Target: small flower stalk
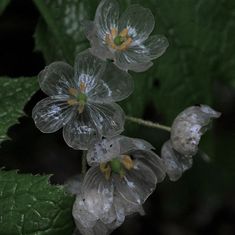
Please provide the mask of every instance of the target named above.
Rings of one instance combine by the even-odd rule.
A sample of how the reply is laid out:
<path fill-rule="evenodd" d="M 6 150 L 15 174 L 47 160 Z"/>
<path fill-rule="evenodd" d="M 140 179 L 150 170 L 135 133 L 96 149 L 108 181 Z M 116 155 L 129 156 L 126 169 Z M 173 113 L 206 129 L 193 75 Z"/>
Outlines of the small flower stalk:
<path fill-rule="evenodd" d="M 161 56 L 166 50 L 169 44 L 167 38 L 162 35 L 156 35 L 150 36 L 154 28 L 155 24 L 154 16 L 149 9 L 144 8 L 139 5 L 130 5 L 122 15 L 119 14 L 119 6 L 116 0 L 102 0 L 99 5 L 96 12 L 94 22 L 84 22 L 86 36 L 92 45 L 90 50 L 92 54 L 104 60 L 109 59 L 113 60 L 114 64 L 121 69 L 125 71 L 131 70 L 137 72 L 143 72 L 150 68 L 153 64 L 151 61 Z"/>
<path fill-rule="evenodd" d="M 116 0 L 101 0 L 96 12 L 94 22 L 84 22 L 86 36 L 91 43 L 91 48 L 77 55 L 73 67 L 63 61 L 50 63 L 39 75 L 40 89 L 49 96 L 37 103 L 32 112 L 32 116 L 38 129 L 45 133 L 53 133 L 62 128 L 64 139 L 68 146 L 76 150 L 83 150 L 82 173 L 67 182 L 65 186 L 68 192 L 76 196 L 72 214 L 76 225 L 76 229 L 73 235 L 107 235 L 122 224 L 127 216 L 136 213 L 144 214 L 143 204 L 154 191 L 158 182 L 162 182 L 167 174 L 172 182 L 179 179 L 184 171 L 188 170 L 193 165 L 193 157 L 199 150 L 199 144 L 201 137 L 209 127 L 211 120 L 219 117 L 220 113 L 206 105 L 194 106 L 187 108 L 176 117 L 171 127 L 166 126 L 126 115 L 122 109 L 116 102 L 122 101 L 131 95 L 134 89 L 134 81 L 127 71 L 144 72 L 153 65 L 152 61 L 162 55 L 168 47 L 168 41 L 164 35 L 150 35 L 154 28 L 155 22 L 154 17 L 150 10 L 137 5 L 130 5 L 123 14 L 119 14 L 119 6 Z M 170 139 L 163 144 L 161 151 L 161 159 L 154 151 L 154 147 L 145 140 L 120 135 L 124 130 L 125 119 L 152 128 L 156 128 L 170 132 Z M 89 168 L 86 172 L 87 164 Z"/>

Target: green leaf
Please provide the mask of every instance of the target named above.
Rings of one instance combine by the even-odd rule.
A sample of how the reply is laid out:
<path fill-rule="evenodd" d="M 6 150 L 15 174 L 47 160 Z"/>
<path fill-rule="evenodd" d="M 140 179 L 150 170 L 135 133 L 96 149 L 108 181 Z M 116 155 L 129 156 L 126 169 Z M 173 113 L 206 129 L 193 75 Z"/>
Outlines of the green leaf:
<path fill-rule="evenodd" d="M 0 80 L 0 142 L 7 138 L 7 131 L 9 127 L 17 123 L 20 116 L 24 115 L 23 109 L 26 103 L 35 92 L 39 88 L 37 80 L 35 77 L 29 78 L 21 77 L 23 78 L 14 79 L 6 77 L 1 77 Z"/>
<path fill-rule="evenodd" d="M 0 15 L 1 15 L 7 6 L 10 2 L 10 0 L 1 0 L 0 3 Z"/>
<path fill-rule="evenodd" d="M 47 176 L 35 176 L 27 174 L 19 174 L 15 171 L 0 171 L 0 234 L 9 235 L 71 235 L 74 228 L 71 210 L 74 199 L 66 194 L 63 188 L 58 186 L 52 186 L 48 183 L 49 177 Z"/>

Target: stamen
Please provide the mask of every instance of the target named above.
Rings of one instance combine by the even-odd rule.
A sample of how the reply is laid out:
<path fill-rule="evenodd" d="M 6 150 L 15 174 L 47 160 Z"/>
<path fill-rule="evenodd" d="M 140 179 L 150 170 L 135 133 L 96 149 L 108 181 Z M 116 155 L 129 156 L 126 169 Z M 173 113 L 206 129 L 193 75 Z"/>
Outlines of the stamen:
<path fill-rule="evenodd" d="M 80 103 L 75 99 L 69 99 L 71 100 L 67 100 L 67 103 L 72 106 L 74 105 L 78 105 Z"/>
<path fill-rule="evenodd" d="M 77 96 L 79 92 L 78 91 L 78 90 L 72 87 L 70 87 L 69 90 L 69 94 L 73 96 Z"/>
<path fill-rule="evenodd" d="M 106 181 L 107 180 L 111 179 L 110 178 L 111 172 L 111 167 L 106 163 L 101 163 L 100 165 L 100 169 L 102 173 L 104 173 Z"/>
<path fill-rule="evenodd" d="M 115 38 L 116 37 L 118 32 L 116 28 L 112 28 L 111 30 L 111 34 L 112 38 Z"/>
<path fill-rule="evenodd" d="M 85 103 L 80 101 L 77 103 L 79 104 L 78 109 L 79 114 L 80 114 L 84 111 Z"/>
<path fill-rule="evenodd" d="M 80 92 L 84 93 L 85 92 L 86 86 L 84 82 L 81 82 L 79 86 Z"/>
<path fill-rule="evenodd" d="M 132 40 L 133 39 L 129 38 L 121 44 L 118 49 L 119 50 L 123 51 L 124 50 L 125 50 L 129 47 L 132 42 Z"/>
<path fill-rule="evenodd" d="M 128 37 L 128 29 L 126 28 L 122 30 L 119 34 L 121 37 Z"/>
<path fill-rule="evenodd" d="M 122 163 L 127 170 L 131 170 L 134 166 L 134 162 L 133 161 L 129 155 L 122 155 L 122 161 L 121 159 Z"/>

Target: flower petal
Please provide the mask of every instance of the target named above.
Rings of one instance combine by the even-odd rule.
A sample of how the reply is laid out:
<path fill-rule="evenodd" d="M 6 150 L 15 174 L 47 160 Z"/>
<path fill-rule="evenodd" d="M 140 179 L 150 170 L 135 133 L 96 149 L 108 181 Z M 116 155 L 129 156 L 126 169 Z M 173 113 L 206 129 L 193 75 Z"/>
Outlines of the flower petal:
<path fill-rule="evenodd" d="M 137 72 L 143 72 L 149 69 L 153 64 L 150 60 L 150 57 L 146 57 L 144 54 L 140 54 L 134 53 L 129 49 L 127 51 L 121 52 L 116 51 L 115 56 L 114 64 L 119 68 L 125 71 L 130 70 Z"/>
<path fill-rule="evenodd" d="M 98 58 L 92 55 L 89 51 L 90 50 L 83 51 L 85 52 L 80 53 L 76 56 L 74 68 L 75 70 L 75 78 L 77 86 L 79 87 L 80 83 L 84 83 L 85 85 L 85 93 L 87 93 L 96 86 L 97 83 L 104 71 L 106 66 L 105 62 Z"/>
<path fill-rule="evenodd" d="M 117 29 L 118 28 L 119 10 L 119 6 L 116 0 L 102 0 L 99 5 L 97 9 L 94 22 L 98 30 L 98 36 L 103 40 L 104 44 L 105 42 L 106 35 L 111 33 L 111 29 L 115 28 Z"/>
<path fill-rule="evenodd" d="M 37 103 L 32 112 L 32 116 L 34 120 L 35 124 L 39 130 L 45 133 L 51 133 L 55 132 L 64 126 L 70 120 L 71 120 L 74 115 L 74 107 L 68 105 L 67 100 L 68 100 L 68 96 L 62 95 L 56 95 L 58 96 L 54 96 L 46 98 Z"/>
<path fill-rule="evenodd" d="M 164 54 L 164 53 L 169 45 L 169 43 L 166 37 L 162 35 L 153 35 L 155 36 L 150 36 L 144 43 L 145 51 L 146 55 L 150 57 L 151 59 L 155 59 L 159 57 Z"/>
<path fill-rule="evenodd" d="M 76 198 L 75 203 L 74 202 L 72 213 L 74 218 L 76 222 L 82 225 L 83 227 L 88 228 L 92 228 L 96 223 L 98 219 L 98 218 L 87 210 L 84 201 L 84 199 L 80 193 Z"/>
<path fill-rule="evenodd" d="M 102 78 L 97 84 L 90 92 L 88 95 L 90 100 L 95 100 L 93 101 L 108 103 L 113 102 L 120 101 L 128 97 L 133 91 L 134 87 L 134 83 L 132 77 L 127 73 L 119 69 L 111 63 L 109 64 L 108 64 Z"/>
<path fill-rule="evenodd" d="M 172 125 L 171 132 L 171 137 L 172 145 L 175 150 L 181 154 L 186 155 L 195 155 L 198 151 L 198 145 L 200 141 L 202 135 L 205 133 L 212 118 L 218 118 L 220 115 L 220 113 L 205 105 L 201 105 L 199 106 L 193 106 L 186 109 L 179 114 L 175 119 Z"/>
<path fill-rule="evenodd" d="M 97 28 L 93 22 L 91 21 L 84 21 L 83 24 L 85 30 L 85 34 L 88 40 L 90 41 L 91 47 L 89 50 L 92 54 L 103 60 L 110 59 L 114 58 L 113 57 L 113 54 L 103 42 L 103 40 L 98 37 L 98 32 Z"/>
<path fill-rule="evenodd" d="M 130 152 L 131 156 L 135 159 L 136 158 L 140 161 L 142 162 L 150 168 L 155 174 L 157 178 L 157 182 L 159 183 L 163 181 L 165 177 L 166 173 L 165 174 L 166 170 L 162 160 L 159 156 L 152 151 L 144 150 L 146 151 L 141 150 L 137 150 L 137 151 Z"/>
<path fill-rule="evenodd" d="M 173 148 L 170 140 L 169 140 L 163 144 L 161 151 L 161 156 L 166 169 L 166 171 L 171 181 L 177 181 L 182 175 L 182 173 L 190 168 L 191 168 L 193 162 L 192 157 L 193 156 L 184 156 L 175 151 Z"/>
<path fill-rule="evenodd" d="M 74 71 L 72 67 L 68 64 L 64 62 L 54 62 L 49 65 L 45 67 L 45 69 L 40 72 L 38 76 L 39 80 L 39 84 L 43 92 L 50 96 L 51 95 L 55 95 L 68 94 L 68 90 L 69 88 L 74 86 L 74 81 L 73 79 L 74 75 Z"/>
<path fill-rule="evenodd" d="M 90 112 L 91 118 L 95 124 L 95 126 L 99 129 L 102 136 L 107 137 L 111 137 L 119 134 L 124 130 L 125 116 L 124 112 L 118 104 L 114 103 L 107 104 L 93 103 L 90 102 L 88 106 Z"/>
<path fill-rule="evenodd" d="M 83 183 L 82 187 L 82 191 L 84 196 L 84 202 L 88 211 L 99 218 L 101 217 L 111 209 L 113 202 L 113 186 L 110 180 L 106 180 L 104 175 L 101 171 L 98 165 L 94 167 L 91 167 L 86 174 Z"/>
<path fill-rule="evenodd" d="M 75 149 L 77 149 L 86 150 L 96 142 L 100 140 L 101 138 L 97 129 L 93 122 L 92 123 L 91 117 L 86 107 L 85 107 L 82 113 L 80 115 L 77 110 L 76 114 L 72 120 L 64 127 L 63 132 L 63 136 L 66 143 L 71 147 Z"/>
<path fill-rule="evenodd" d="M 154 17 L 152 13 L 149 9 L 133 4 L 135 5 L 130 5 L 123 14 L 120 19 L 119 24 L 119 29 L 122 30 L 126 28 L 129 30 L 128 35 L 132 37 L 134 45 L 135 44 L 139 44 L 148 38 L 151 32 L 153 31 L 155 23 Z"/>
<path fill-rule="evenodd" d="M 151 169 L 143 163 L 141 161 L 135 160 L 134 164 L 134 168 L 126 172 L 126 174 L 121 181 L 119 175 L 115 180 L 115 185 L 117 190 L 124 199 L 129 202 L 134 204 L 139 205 L 143 204 L 148 197 L 154 190 L 156 186 L 157 180 L 156 176 L 155 175 Z"/>

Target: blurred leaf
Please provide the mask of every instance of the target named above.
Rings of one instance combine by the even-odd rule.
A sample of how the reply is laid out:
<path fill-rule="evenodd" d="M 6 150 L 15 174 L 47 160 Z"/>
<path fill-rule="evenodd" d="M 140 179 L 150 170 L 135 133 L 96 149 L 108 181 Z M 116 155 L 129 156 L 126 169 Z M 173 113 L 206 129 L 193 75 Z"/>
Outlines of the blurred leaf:
<path fill-rule="evenodd" d="M 25 235 L 29 234 L 46 235 L 71 235 L 74 227 L 73 223 L 71 210 L 74 199 L 70 196 L 66 195 L 62 187 L 56 186 L 52 186 L 48 183 L 49 177 L 47 176 L 36 176 L 24 174 L 19 174 L 15 171 L 0 171 L 0 234 L 5 235 L 15 235 L 20 234 Z"/>
<path fill-rule="evenodd" d="M 1 0 L 0 3 L 0 15 L 1 15 L 7 6 L 10 2 L 10 0 Z"/>
<path fill-rule="evenodd" d="M 9 127 L 17 123 L 20 116 L 24 114 L 23 109 L 26 103 L 34 93 L 39 88 L 37 80 L 35 77 L 29 78 L 24 78 L 24 77 L 16 79 L 9 78 L 5 77 L 1 77 L 0 80 L 0 142 L 7 138 L 6 134 Z"/>

